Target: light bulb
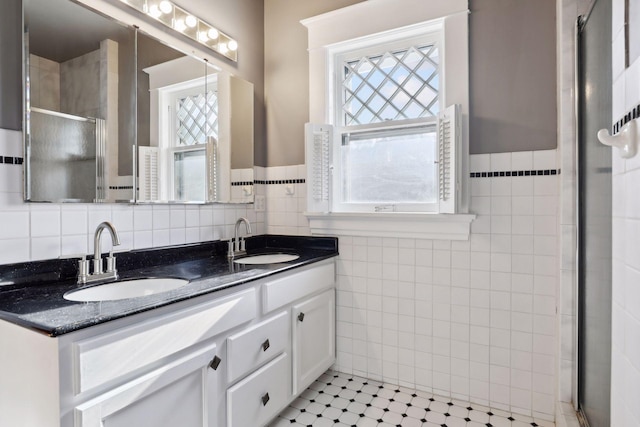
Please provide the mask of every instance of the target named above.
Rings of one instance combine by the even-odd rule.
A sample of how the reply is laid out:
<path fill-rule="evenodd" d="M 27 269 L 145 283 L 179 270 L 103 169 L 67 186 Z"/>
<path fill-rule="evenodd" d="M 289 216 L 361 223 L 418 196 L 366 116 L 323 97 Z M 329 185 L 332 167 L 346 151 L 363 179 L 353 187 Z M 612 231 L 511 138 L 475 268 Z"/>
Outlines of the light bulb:
<path fill-rule="evenodd" d="M 197 25 L 197 20 L 194 16 L 190 15 L 189 15 L 185 18 L 185 22 L 188 27 L 193 28 Z"/>
<path fill-rule="evenodd" d="M 211 28 L 208 32 L 208 37 L 213 40 L 217 39 L 219 37 L 219 33 L 217 29 Z"/>
<path fill-rule="evenodd" d="M 168 1 L 166 0 L 164 0 L 160 2 L 159 7 L 160 11 L 165 14 L 166 14 L 170 13 L 173 9 L 173 8 L 172 4 Z"/>
<path fill-rule="evenodd" d="M 186 26 L 184 20 L 180 19 L 174 21 L 174 29 L 180 32 L 183 32 L 186 28 Z"/>
<path fill-rule="evenodd" d="M 198 33 L 198 38 L 201 42 L 206 43 L 209 39 L 209 38 L 206 31 L 202 31 Z"/>
<path fill-rule="evenodd" d="M 228 51 L 228 47 L 226 43 L 220 43 L 218 47 L 219 52 L 223 54 L 226 54 Z"/>
<path fill-rule="evenodd" d="M 229 50 L 234 51 L 236 51 L 238 47 L 238 43 L 234 40 L 230 40 L 232 41 L 229 41 L 228 46 Z"/>
<path fill-rule="evenodd" d="M 150 6 L 148 14 L 154 18 L 157 18 L 161 16 L 162 14 L 162 13 L 158 7 L 157 5 L 154 5 Z"/>

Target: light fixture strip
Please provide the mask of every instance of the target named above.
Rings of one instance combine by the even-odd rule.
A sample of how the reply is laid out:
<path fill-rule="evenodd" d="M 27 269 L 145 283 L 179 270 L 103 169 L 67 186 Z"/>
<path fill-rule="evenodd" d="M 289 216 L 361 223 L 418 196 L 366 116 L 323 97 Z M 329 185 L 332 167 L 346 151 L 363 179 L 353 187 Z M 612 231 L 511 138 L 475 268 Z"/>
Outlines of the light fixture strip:
<path fill-rule="evenodd" d="M 210 24 L 204 21 L 168 0 L 120 0 L 120 1 L 141 12 L 203 45 L 234 61 L 237 61 L 237 55 L 238 43 L 228 35 L 220 31 Z"/>

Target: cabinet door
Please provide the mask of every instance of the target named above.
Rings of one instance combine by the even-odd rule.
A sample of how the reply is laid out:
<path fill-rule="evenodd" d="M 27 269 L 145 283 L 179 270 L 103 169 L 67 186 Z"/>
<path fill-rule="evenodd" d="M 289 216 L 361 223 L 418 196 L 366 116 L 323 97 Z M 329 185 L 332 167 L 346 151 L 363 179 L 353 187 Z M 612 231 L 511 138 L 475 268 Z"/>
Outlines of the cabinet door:
<path fill-rule="evenodd" d="M 157 427 L 206 427 L 216 425 L 213 411 L 208 411 L 208 406 L 213 406 L 216 398 L 216 364 L 212 362 L 216 353 L 215 343 L 171 362 L 162 367 L 103 394 L 75 408 L 75 427 L 126 427 L 147 425 Z"/>
<path fill-rule="evenodd" d="M 293 370 L 294 374 L 293 389 L 294 394 L 301 392 L 307 387 L 335 362 L 335 301 L 334 290 L 332 289 L 293 306 L 292 310 L 293 318 Z"/>

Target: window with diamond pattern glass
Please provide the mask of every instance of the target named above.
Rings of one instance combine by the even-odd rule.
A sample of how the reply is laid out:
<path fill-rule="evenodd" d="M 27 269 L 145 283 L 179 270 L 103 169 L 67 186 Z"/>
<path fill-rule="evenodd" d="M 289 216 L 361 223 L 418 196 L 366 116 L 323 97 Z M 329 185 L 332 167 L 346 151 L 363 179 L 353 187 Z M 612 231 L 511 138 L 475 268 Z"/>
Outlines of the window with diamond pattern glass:
<path fill-rule="evenodd" d="M 414 46 L 400 50 L 396 50 L 345 61 L 343 65 L 343 79 L 342 83 L 343 101 L 343 126 L 361 125 L 418 118 L 436 117 L 439 111 L 439 59 L 437 46 L 432 44 L 424 46 Z"/>
<path fill-rule="evenodd" d="M 205 143 L 206 137 L 209 135 L 217 138 L 218 130 L 218 103 L 217 94 L 213 91 L 208 91 L 206 98 L 204 93 L 184 97 L 177 100 L 177 146 L 188 146 Z"/>

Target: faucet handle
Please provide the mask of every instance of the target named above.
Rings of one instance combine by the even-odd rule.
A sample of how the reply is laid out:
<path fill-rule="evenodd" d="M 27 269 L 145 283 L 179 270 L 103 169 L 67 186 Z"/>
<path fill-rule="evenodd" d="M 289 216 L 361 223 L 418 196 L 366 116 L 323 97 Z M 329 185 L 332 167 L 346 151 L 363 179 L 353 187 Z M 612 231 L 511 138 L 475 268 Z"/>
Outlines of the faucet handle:
<path fill-rule="evenodd" d="M 113 251 L 110 251 L 109 255 L 106 259 L 107 266 L 106 267 L 106 272 L 109 273 L 115 273 L 117 272 L 116 267 L 116 259 L 113 254 Z"/>
<path fill-rule="evenodd" d="M 82 257 L 78 262 L 78 283 L 86 283 L 87 278 L 89 275 L 89 262 L 86 258 L 86 255 L 82 255 Z"/>
<path fill-rule="evenodd" d="M 234 247 L 234 240 L 232 237 L 228 242 L 228 251 L 227 253 L 228 259 L 233 259 L 234 257 L 235 248 Z"/>

